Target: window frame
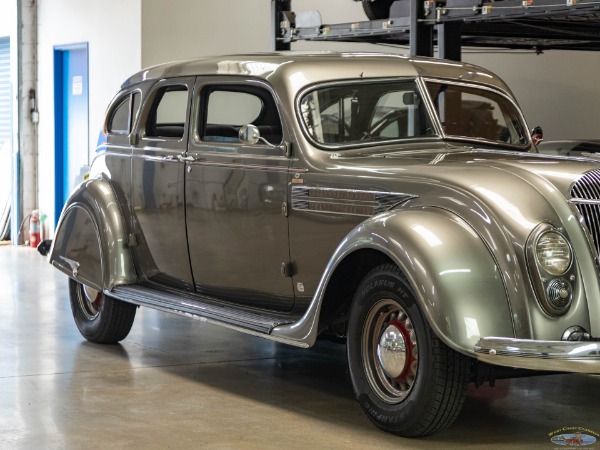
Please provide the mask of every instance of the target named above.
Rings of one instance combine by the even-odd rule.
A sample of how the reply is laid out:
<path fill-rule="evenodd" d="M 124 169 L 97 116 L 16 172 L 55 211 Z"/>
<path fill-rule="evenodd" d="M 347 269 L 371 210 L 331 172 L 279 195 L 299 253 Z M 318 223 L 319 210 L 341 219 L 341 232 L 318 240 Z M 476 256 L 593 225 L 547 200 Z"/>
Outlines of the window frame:
<path fill-rule="evenodd" d="M 425 90 L 420 77 L 409 77 L 402 76 L 398 77 L 369 78 L 365 79 L 348 79 L 336 81 L 322 82 L 312 84 L 305 87 L 296 94 L 294 105 L 296 120 L 300 126 L 303 135 L 312 145 L 320 149 L 331 151 L 348 150 L 362 148 L 393 145 L 398 143 L 417 142 L 430 142 L 439 141 L 442 137 L 441 130 L 439 127 L 439 122 L 436 117 L 428 94 Z M 310 93 L 321 89 L 333 87 L 350 87 L 354 85 L 377 84 L 384 84 L 389 83 L 390 85 L 402 83 L 414 83 L 423 103 L 424 109 L 433 128 L 431 136 L 421 136 L 392 139 L 380 141 L 354 141 L 350 143 L 344 143 L 332 144 L 320 142 L 313 138 L 307 127 L 303 117 L 301 108 L 302 100 Z"/>
<path fill-rule="evenodd" d="M 269 83 L 262 80 L 243 77 L 210 76 L 208 77 L 198 77 L 194 88 L 193 115 L 191 122 L 193 123 L 191 143 L 199 149 L 209 147 L 214 151 L 218 151 L 219 146 L 223 147 L 223 151 L 230 152 L 232 148 L 238 151 L 245 146 L 260 149 L 268 149 L 268 153 L 274 151 L 280 156 L 278 147 L 286 141 L 287 132 L 286 123 L 282 114 L 280 100 L 276 92 Z M 260 95 L 254 93 L 259 90 L 270 96 L 274 106 L 274 111 L 281 127 L 281 142 L 267 144 L 261 141 L 250 146 L 238 140 L 226 141 L 219 141 L 203 140 L 203 134 L 207 123 L 209 98 L 211 93 L 217 91 L 240 92 L 257 96 L 263 105 L 261 113 L 254 121 L 259 121 L 265 117 L 268 106 Z"/>
<path fill-rule="evenodd" d="M 184 78 L 178 78 L 166 79 L 152 86 L 147 99 L 144 103 L 140 117 L 140 122 L 139 131 L 141 139 L 153 141 L 161 141 L 182 142 L 186 140 L 187 132 L 189 128 L 190 102 L 190 96 L 192 95 L 194 86 L 188 77 Z M 166 136 L 148 134 L 148 126 L 153 114 L 155 115 L 161 102 L 165 92 L 169 90 L 179 90 L 187 92 L 187 97 L 185 115 L 185 119 L 183 125 L 182 137 Z M 183 89 L 171 89 L 177 87 L 185 88 Z"/>
<path fill-rule="evenodd" d="M 466 82 L 450 79 L 430 77 L 424 77 L 422 80 L 427 97 L 434 111 L 433 115 L 442 136 L 446 140 L 455 140 L 488 145 L 501 148 L 509 148 L 518 151 L 526 151 L 533 147 L 532 140 L 522 111 L 514 99 L 509 95 L 501 90 L 488 85 L 472 82 Z M 430 94 L 427 83 L 432 83 L 455 86 L 490 92 L 503 98 L 509 103 L 516 112 L 520 123 L 523 128 L 525 141 L 523 144 L 514 144 L 493 140 L 449 134 L 444 131 L 439 115 Z"/>
<path fill-rule="evenodd" d="M 137 120 L 142 109 L 143 98 L 141 90 L 136 88 L 137 89 L 130 90 L 123 94 L 115 97 L 108 109 L 107 118 L 105 122 L 105 133 L 115 136 L 130 136 L 134 130 Z M 128 131 L 113 131 L 110 129 L 116 113 L 122 104 L 127 101 L 129 102 L 128 115 Z M 137 111 L 134 111 L 135 104 L 134 97 L 137 93 L 140 99 Z"/>

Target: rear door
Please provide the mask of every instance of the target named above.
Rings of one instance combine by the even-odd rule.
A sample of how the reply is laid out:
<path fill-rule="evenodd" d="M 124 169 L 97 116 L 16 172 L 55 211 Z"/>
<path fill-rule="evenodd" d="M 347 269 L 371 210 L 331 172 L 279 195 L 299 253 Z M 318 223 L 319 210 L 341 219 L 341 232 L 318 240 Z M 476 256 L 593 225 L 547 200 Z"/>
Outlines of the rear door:
<path fill-rule="evenodd" d="M 186 234 L 184 190 L 185 168 L 184 160 L 187 148 L 190 105 L 194 83 L 194 77 L 165 79 L 152 87 L 144 104 L 140 120 L 138 143 L 133 147 L 132 162 L 132 173 L 131 202 L 137 239 L 141 242 L 136 246 L 138 270 L 146 278 L 154 282 L 182 289 L 193 291 L 193 281 L 189 263 Z"/>

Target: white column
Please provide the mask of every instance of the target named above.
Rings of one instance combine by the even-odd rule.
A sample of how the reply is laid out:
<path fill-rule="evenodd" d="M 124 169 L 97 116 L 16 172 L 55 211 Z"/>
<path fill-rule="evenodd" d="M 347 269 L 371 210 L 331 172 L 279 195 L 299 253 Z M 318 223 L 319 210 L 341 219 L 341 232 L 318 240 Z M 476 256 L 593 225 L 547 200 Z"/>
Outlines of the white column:
<path fill-rule="evenodd" d="M 38 117 L 37 104 L 37 0 L 17 0 L 18 16 L 19 21 L 18 32 L 18 45 L 20 45 L 19 72 L 18 112 L 19 124 L 19 143 L 18 147 L 20 164 L 20 196 L 21 204 L 19 222 L 33 210 L 38 208 L 38 173 L 37 169 L 38 151 L 37 126 Z M 28 239 L 27 233 L 28 227 L 26 222 L 22 240 Z"/>

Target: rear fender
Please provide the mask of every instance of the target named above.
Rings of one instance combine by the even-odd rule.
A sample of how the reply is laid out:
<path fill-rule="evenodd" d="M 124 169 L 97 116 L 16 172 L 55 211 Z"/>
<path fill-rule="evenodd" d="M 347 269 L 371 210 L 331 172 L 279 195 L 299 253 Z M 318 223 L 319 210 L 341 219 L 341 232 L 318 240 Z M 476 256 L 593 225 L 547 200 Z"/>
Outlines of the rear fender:
<path fill-rule="evenodd" d="M 116 194 L 109 180 L 102 178 L 95 178 L 81 183 L 68 199 L 58 224 L 55 238 L 50 253 L 50 263 L 74 279 L 98 290 L 111 289 L 116 285 L 137 283 L 137 279 L 130 251 L 127 244 L 127 223 L 122 214 Z"/>
<path fill-rule="evenodd" d="M 438 337 L 453 349 L 469 355 L 474 355 L 474 346 L 480 336 L 515 337 L 509 304 L 504 283 L 494 258 L 478 234 L 462 219 L 448 211 L 437 208 L 416 208 L 388 212 L 369 219 L 357 226 L 342 242 L 331 259 L 314 298 L 304 317 L 295 324 L 276 328 L 274 334 L 304 341 L 307 345 L 312 345 L 316 339 L 319 311 L 327 285 L 336 269 L 345 258 L 356 251 L 363 249 L 374 249 L 386 255 L 397 264 L 408 280 L 417 298 L 421 310 Z"/>

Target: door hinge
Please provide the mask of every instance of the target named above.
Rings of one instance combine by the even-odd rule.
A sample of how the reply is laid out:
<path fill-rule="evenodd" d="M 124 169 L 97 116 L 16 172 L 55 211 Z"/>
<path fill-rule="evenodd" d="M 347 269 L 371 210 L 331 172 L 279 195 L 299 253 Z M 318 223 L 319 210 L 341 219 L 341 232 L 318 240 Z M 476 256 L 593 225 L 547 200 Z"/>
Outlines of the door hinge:
<path fill-rule="evenodd" d="M 292 277 L 294 274 L 294 268 L 295 266 L 293 262 L 282 262 L 281 267 L 281 273 L 282 277 Z"/>
<path fill-rule="evenodd" d="M 287 202 L 283 202 L 282 205 L 282 214 L 284 217 L 288 217 L 288 207 Z"/>
<path fill-rule="evenodd" d="M 127 246 L 131 248 L 136 247 L 137 245 L 137 239 L 135 234 L 129 234 L 127 237 Z"/>

